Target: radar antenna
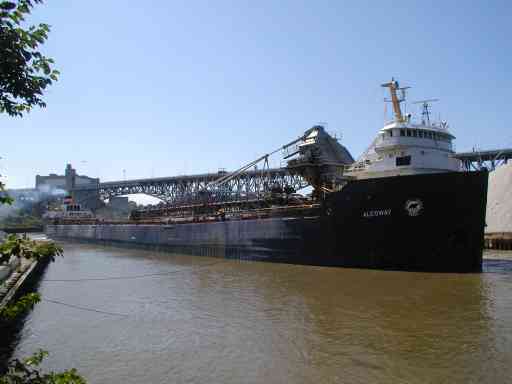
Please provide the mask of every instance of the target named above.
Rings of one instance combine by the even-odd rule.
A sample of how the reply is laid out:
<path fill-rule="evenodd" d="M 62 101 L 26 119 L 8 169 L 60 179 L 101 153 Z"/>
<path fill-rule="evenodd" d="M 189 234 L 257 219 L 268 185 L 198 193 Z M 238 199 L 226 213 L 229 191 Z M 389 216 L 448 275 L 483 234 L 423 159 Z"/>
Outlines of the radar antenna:
<path fill-rule="evenodd" d="M 439 101 L 439 99 L 426 99 L 428 100 L 424 100 L 413 102 L 413 104 L 422 104 L 422 124 L 425 125 L 430 126 L 430 118 L 431 110 L 430 112 L 431 104 L 431 103 Z"/>

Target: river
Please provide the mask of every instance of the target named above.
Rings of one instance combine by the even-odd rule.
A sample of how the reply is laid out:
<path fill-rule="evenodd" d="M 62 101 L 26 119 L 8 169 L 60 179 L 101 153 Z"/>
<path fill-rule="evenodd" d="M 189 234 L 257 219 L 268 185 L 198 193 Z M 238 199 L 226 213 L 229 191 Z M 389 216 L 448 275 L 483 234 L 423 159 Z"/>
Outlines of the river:
<path fill-rule="evenodd" d="M 446 274 L 397 272 L 301 266 L 166 254 L 152 251 L 93 245 L 64 243 L 65 256 L 50 264 L 38 288 L 44 299 L 27 317 L 14 347 L 14 356 L 26 356 L 41 347 L 51 352 L 43 367 L 58 370 L 74 367 L 91 383 L 472 383 L 505 383 L 512 379 L 512 252 L 487 252 L 483 274 Z"/>

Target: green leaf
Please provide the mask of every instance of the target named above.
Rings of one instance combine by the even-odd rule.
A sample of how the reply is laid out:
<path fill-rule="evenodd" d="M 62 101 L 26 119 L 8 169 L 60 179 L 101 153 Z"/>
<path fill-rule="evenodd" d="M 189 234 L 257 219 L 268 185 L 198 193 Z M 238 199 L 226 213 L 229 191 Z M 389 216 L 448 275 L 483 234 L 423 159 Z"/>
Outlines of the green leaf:
<path fill-rule="evenodd" d="M 54 64 L 53 60 L 44 56 L 39 48 L 47 40 L 50 27 L 47 23 L 41 23 L 36 26 L 32 25 L 26 26 L 23 19 L 28 15 L 36 4 L 40 4 L 43 0 L 31 0 L 5 1 L 0 0 L 0 67 L 2 72 L 0 78 L 0 113 L 5 113 L 14 117 L 21 117 L 35 106 L 44 107 L 43 94 L 47 86 L 51 85 L 58 73 L 54 73 L 50 65 Z"/>
<path fill-rule="evenodd" d="M 0 384 L 82 384 L 86 384 L 86 380 L 78 374 L 74 368 L 60 372 L 43 373 L 39 367 L 43 360 L 48 356 L 48 351 L 40 350 L 29 357 L 22 360 L 16 359 L 9 361 L 6 373 L 2 376 L 0 376 Z"/>
<path fill-rule="evenodd" d="M 30 293 L 23 296 L 14 303 L 14 304 L 6 306 L 0 310 L 0 320 L 11 320 L 19 316 L 24 313 L 33 308 L 36 303 L 40 302 L 41 299 L 39 293 Z"/>
<path fill-rule="evenodd" d="M 8 1 L 4 1 L 0 3 L 0 9 L 8 11 L 13 9 L 16 8 L 16 4 L 12 2 Z"/>
<path fill-rule="evenodd" d="M 3 204 L 12 205 L 12 204 L 14 201 L 14 199 L 8 196 L 0 196 L 0 204 Z"/>

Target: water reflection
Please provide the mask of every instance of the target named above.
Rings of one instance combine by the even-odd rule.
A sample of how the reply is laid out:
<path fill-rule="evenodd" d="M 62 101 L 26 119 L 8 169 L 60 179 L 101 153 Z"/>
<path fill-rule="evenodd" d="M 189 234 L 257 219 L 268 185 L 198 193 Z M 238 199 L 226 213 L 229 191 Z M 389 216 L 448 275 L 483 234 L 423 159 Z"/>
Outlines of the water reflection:
<path fill-rule="evenodd" d="M 71 308 L 47 302 L 38 305 L 26 322 L 15 354 L 24 355 L 40 346 L 53 352 L 46 366 L 52 368 L 76 367 L 93 383 L 186 382 L 258 383 L 263 382 L 388 382 L 503 381 L 512 375 L 509 363 L 512 359 L 512 285 L 510 281 L 511 261 L 502 256 L 486 261 L 483 274 L 438 274 L 358 270 L 233 261 L 213 258 L 170 255 L 154 252 L 85 245 L 65 244 L 66 257 L 51 265 L 41 285 L 42 296 L 91 309 L 127 314 L 122 317 Z"/>

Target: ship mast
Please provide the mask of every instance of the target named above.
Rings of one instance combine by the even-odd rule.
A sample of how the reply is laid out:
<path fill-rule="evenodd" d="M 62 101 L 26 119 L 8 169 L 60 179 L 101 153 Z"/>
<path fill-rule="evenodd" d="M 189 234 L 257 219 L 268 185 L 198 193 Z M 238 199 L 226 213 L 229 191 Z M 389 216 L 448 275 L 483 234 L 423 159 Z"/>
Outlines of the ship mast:
<path fill-rule="evenodd" d="M 405 100 L 405 90 L 409 88 L 409 87 L 400 88 L 398 82 L 392 78 L 390 82 L 381 85 L 382 87 L 389 88 L 395 119 L 398 122 L 404 122 L 405 120 L 402 113 L 400 103 Z M 402 96 L 400 99 L 397 94 L 398 89 L 402 91 Z M 388 99 L 384 101 L 389 101 Z"/>

